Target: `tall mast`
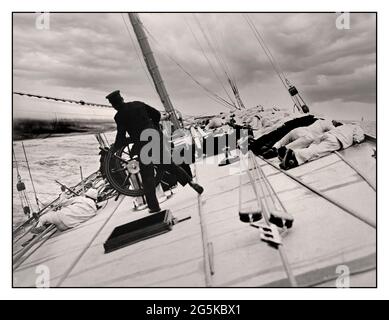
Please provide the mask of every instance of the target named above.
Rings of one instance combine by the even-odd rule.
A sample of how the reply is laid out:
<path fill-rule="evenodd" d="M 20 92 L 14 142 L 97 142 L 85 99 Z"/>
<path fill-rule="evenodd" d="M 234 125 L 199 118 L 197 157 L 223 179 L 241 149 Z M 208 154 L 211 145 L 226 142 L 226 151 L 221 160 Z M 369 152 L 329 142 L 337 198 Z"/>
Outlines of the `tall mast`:
<path fill-rule="evenodd" d="M 173 129 L 176 130 L 181 127 L 179 122 L 175 111 L 164 84 L 162 77 L 160 73 L 155 59 L 149 43 L 141 21 L 137 13 L 128 13 L 130 21 L 132 25 L 139 44 L 147 67 L 149 72 L 151 76 L 157 92 L 165 109 L 170 115 L 170 120 L 173 125 Z"/>

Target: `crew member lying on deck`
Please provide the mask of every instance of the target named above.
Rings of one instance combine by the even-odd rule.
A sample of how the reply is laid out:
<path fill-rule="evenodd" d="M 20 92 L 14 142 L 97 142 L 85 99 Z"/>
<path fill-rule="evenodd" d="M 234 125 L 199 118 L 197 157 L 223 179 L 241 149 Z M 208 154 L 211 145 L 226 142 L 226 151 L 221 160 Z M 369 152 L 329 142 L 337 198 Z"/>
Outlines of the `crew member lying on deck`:
<path fill-rule="evenodd" d="M 224 125 L 225 124 L 225 120 L 219 117 L 215 117 L 211 119 L 210 120 L 206 127 L 206 130 L 215 129 L 220 127 Z"/>
<path fill-rule="evenodd" d="M 85 194 L 84 196 L 76 196 L 68 199 L 66 198 L 61 201 L 59 209 L 50 211 L 40 217 L 36 227 L 31 230 L 31 233 L 36 234 L 43 232 L 46 228 L 47 225 L 53 224 L 61 231 L 73 228 L 95 216 L 97 211 L 96 201 L 97 199 L 98 193 L 96 189 L 90 188 Z"/>
<path fill-rule="evenodd" d="M 311 115 L 306 115 L 304 116 L 295 118 L 286 122 L 278 128 L 268 133 L 263 135 L 255 140 L 253 139 L 249 140 L 249 149 L 256 155 L 262 155 L 273 147 L 273 145 L 285 136 L 291 131 L 296 128 L 301 127 L 305 127 L 310 125 L 314 123 L 318 119 Z"/>
<path fill-rule="evenodd" d="M 297 150 L 296 146 L 291 149 L 286 148 L 285 155 L 280 165 L 281 168 L 287 170 L 298 166 L 304 163 L 324 156 L 334 151 L 348 148 L 354 143 L 361 143 L 364 139 L 364 132 L 360 126 L 351 124 L 345 124 L 336 127 L 333 129 L 325 133 L 319 138 L 311 142 L 308 138 L 305 142 L 301 140 Z"/>
<path fill-rule="evenodd" d="M 263 158 L 269 159 L 278 156 L 280 157 L 280 161 L 285 155 L 285 149 L 297 149 L 304 148 L 307 144 L 311 143 L 316 139 L 320 137 L 326 132 L 331 130 L 342 124 L 334 120 L 332 121 L 327 120 L 323 119 L 319 119 L 311 125 L 306 127 L 299 127 L 291 131 L 280 140 L 273 145 L 274 146 L 263 154 Z"/>

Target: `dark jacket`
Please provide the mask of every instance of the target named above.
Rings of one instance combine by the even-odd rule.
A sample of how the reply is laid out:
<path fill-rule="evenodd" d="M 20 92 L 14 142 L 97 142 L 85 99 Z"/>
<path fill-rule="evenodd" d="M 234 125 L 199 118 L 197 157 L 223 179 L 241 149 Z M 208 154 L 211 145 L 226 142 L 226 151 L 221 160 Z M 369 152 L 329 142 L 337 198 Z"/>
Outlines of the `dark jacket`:
<path fill-rule="evenodd" d="M 135 101 L 131 102 L 125 103 L 120 106 L 114 118 L 117 125 L 117 133 L 115 141 L 115 147 L 118 148 L 126 144 L 126 131 L 129 135 L 131 140 L 135 145 L 137 150 L 140 146 L 141 148 L 140 135 L 144 129 L 154 129 L 159 130 L 159 123 L 161 116 L 160 112 L 152 107 L 140 101 Z"/>

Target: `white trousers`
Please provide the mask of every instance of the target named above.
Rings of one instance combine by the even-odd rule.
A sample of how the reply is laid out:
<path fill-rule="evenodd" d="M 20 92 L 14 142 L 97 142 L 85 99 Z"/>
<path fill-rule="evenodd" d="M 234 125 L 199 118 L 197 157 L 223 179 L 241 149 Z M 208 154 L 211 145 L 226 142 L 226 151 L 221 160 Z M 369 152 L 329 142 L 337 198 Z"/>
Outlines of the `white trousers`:
<path fill-rule="evenodd" d="M 322 157 L 334 151 L 341 149 L 341 144 L 337 138 L 333 135 L 327 132 L 323 134 L 319 140 L 309 142 L 309 139 L 301 140 L 299 139 L 295 141 L 295 143 L 299 140 L 298 145 L 292 148 L 295 154 L 296 159 L 299 165 L 306 162 Z"/>
<path fill-rule="evenodd" d="M 40 217 L 38 222 L 37 227 L 39 227 L 43 226 L 47 224 L 54 224 L 61 232 L 69 228 L 62 222 L 62 220 L 60 216 L 60 212 L 58 211 L 50 211 Z"/>
<path fill-rule="evenodd" d="M 304 127 L 300 127 L 295 129 L 294 129 L 287 134 L 281 139 L 277 142 L 275 143 L 273 147 L 277 148 L 277 149 L 283 146 L 286 146 L 287 148 L 291 148 L 293 149 L 291 145 L 296 141 L 300 139 L 311 139 L 308 141 L 312 142 L 312 136 L 309 131 Z"/>

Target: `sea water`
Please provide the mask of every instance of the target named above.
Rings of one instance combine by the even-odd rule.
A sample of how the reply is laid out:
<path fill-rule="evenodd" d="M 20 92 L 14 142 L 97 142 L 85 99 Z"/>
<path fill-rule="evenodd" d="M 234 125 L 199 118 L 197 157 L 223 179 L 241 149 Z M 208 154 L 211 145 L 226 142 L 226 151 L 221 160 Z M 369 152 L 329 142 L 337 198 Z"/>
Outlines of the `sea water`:
<path fill-rule="evenodd" d="M 81 165 L 84 178 L 99 169 L 100 164 L 99 145 L 93 133 L 83 135 L 67 135 L 42 139 L 33 139 L 23 141 L 33 180 L 39 201 L 47 204 L 56 198 L 61 193 L 60 186 L 54 181 L 56 180 L 70 187 L 80 182 L 80 167 Z M 21 178 L 25 184 L 28 197 L 34 211 L 38 211 L 30 178 L 22 147 L 22 141 L 14 141 L 13 145 Z M 17 178 L 16 164 L 13 160 L 13 226 L 17 225 L 27 219 L 23 212 L 19 195 L 16 188 Z M 111 143 L 114 141 L 115 133 L 106 133 L 107 140 Z"/>
<path fill-rule="evenodd" d="M 44 203 L 49 203 L 60 194 L 60 186 L 54 181 L 56 180 L 68 186 L 72 186 L 80 182 L 80 165 L 82 168 L 84 178 L 98 169 L 100 165 L 99 160 L 99 145 L 93 134 L 68 136 L 67 135 L 42 139 L 35 139 L 23 141 L 29 162 L 30 168 L 38 199 Z M 13 143 L 21 177 L 25 184 L 27 193 L 31 204 L 34 211 L 37 211 L 33 190 L 23 152 L 20 140 Z M 26 219 L 24 215 L 18 193 L 16 189 L 17 178 L 15 162 L 13 165 L 13 225 L 16 226 Z M 376 121 L 365 121 L 360 124 L 366 133 L 376 136 Z M 106 133 L 107 138 L 110 143 L 114 142 L 115 132 Z"/>

